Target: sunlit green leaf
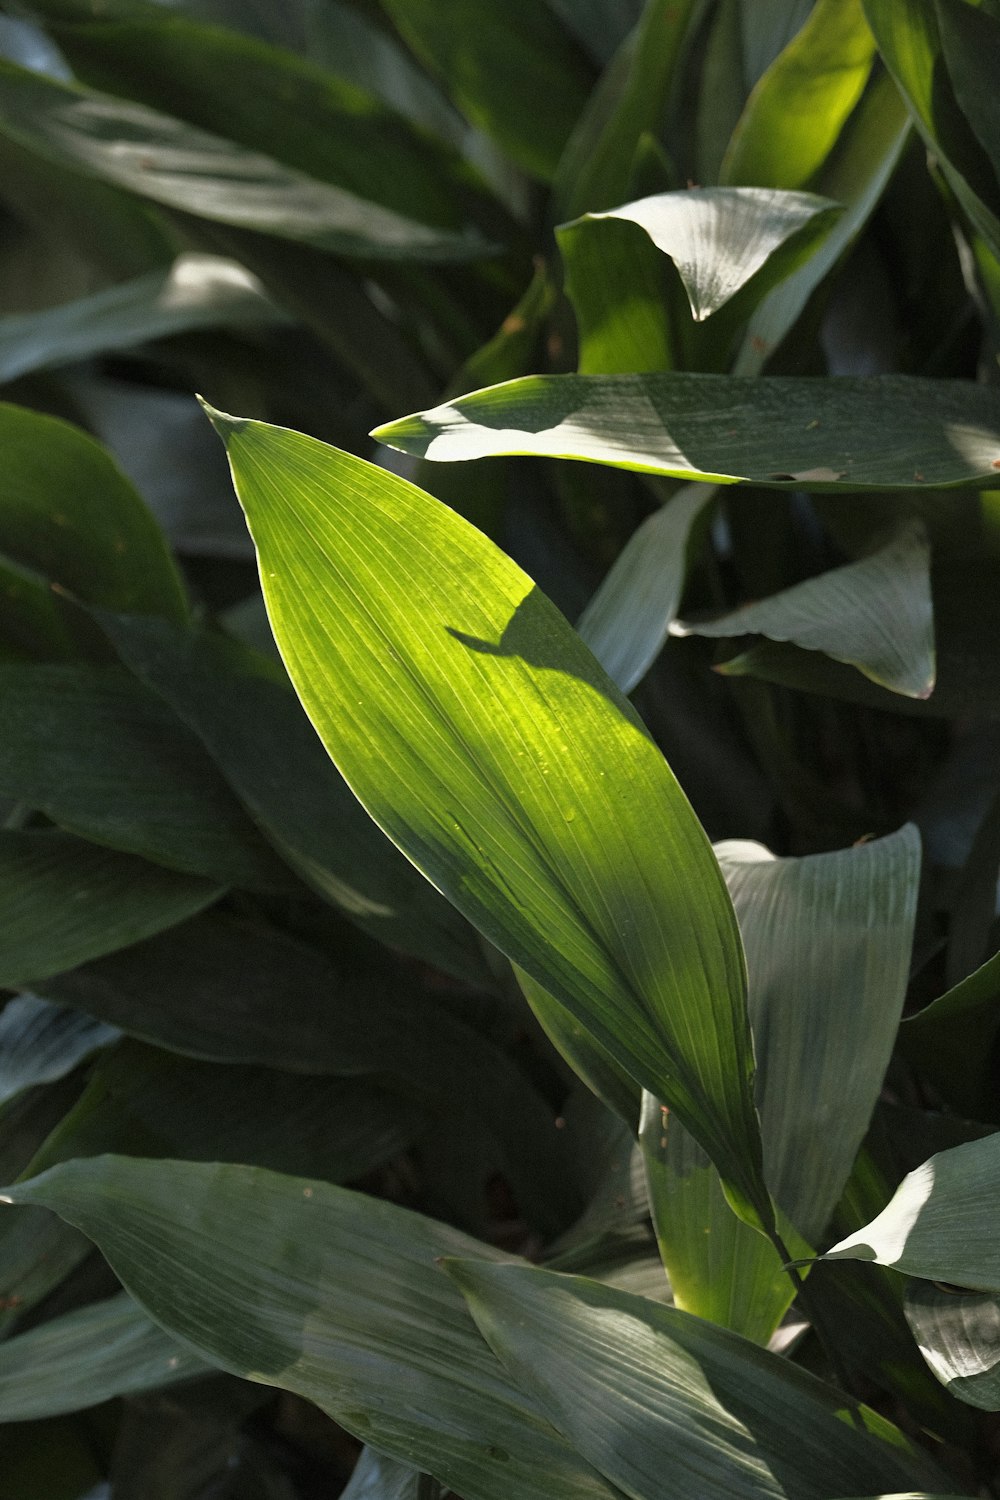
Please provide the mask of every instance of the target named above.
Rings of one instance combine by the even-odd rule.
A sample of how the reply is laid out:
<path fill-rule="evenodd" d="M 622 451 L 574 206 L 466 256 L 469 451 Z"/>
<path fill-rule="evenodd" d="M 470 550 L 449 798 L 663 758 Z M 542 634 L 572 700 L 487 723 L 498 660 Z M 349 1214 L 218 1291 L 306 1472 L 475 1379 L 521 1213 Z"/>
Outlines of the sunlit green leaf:
<path fill-rule="evenodd" d="M 525 574 L 468 524 L 401 479 L 300 435 L 217 415 L 258 552 L 272 627 L 303 703 L 350 785 L 384 830 L 496 945 L 564 1005 L 626 1071 L 676 1108 L 719 1166 L 728 1187 L 766 1216 L 759 1185 L 757 1126 L 750 1099 L 751 1058 L 744 1002 L 742 956 L 729 901 L 706 839 L 661 755 L 626 702 L 559 614 Z M 498 735 L 498 715 L 510 728 Z"/>
<path fill-rule="evenodd" d="M 696 374 L 670 373 L 632 376 L 533 376 L 487 389 L 383 426 L 373 434 L 388 445 L 437 461 L 459 461 L 505 454 L 572 458 L 679 478 L 817 491 L 1000 486 L 1000 403 L 992 390 L 969 383 L 890 376 L 828 379 L 775 377 L 752 379 Z"/>
<path fill-rule="evenodd" d="M 818 0 L 805 23 L 756 84 L 736 127 L 720 171 L 720 182 L 784 188 L 813 187 L 817 173 L 835 145 L 846 120 L 857 103 L 870 73 L 876 47 L 859 0 Z"/>
<path fill-rule="evenodd" d="M 460 1294 L 436 1262 L 445 1255 L 494 1257 L 499 1253 L 443 1225 L 378 1200 L 321 1183 L 243 1167 L 143 1161 L 111 1156 L 65 1164 L 6 1192 L 13 1201 L 47 1205 L 94 1237 L 130 1293 L 163 1327 L 222 1369 L 302 1394 L 382 1452 L 428 1470 L 470 1500 L 508 1500 L 513 1492 L 527 1500 L 610 1500 L 617 1493 L 564 1442 L 508 1377 L 475 1328 Z"/>
<path fill-rule="evenodd" d="M 1000 1246 L 996 1233 L 994 1194 L 1000 1155 L 1000 1134 L 938 1153 L 907 1175 L 889 1204 L 871 1223 L 834 1245 L 822 1258 L 872 1260 L 908 1274 L 986 1292 L 1000 1292 Z"/>
<path fill-rule="evenodd" d="M 912 1281 L 907 1289 L 905 1307 L 907 1321 L 930 1368 L 951 1394 L 972 1406 L 989 1411 L 1000 1410 L 1000 1297 L 986 1293 L 964 1293 L 939 1287 L 924 1281 Z"/>
<path fill-rule="evenodd" d="M 858 669 L 869 679 L 897 693 L 918 699 L 929 697 L 935 685 L 934 625 L 930 578 L 930 549 L 924 524 L 916 518 L 900 527 L 892 538 L 870 556 L 795 585 L 767 599 L 748 604 L 709 621 L 679 621 L 670 626 L 673 634 L 728 638 L 754 634 L 816 650 Z"/>
<path fill-rule="evenodd" d="M 889 1423 L 784 1360 L 689 1315 L 582 1279 L 520 1266 L 449 1262 L 448 1269 L 465 1293 L 481 1330 L 514 1378 L 537 1399 L 557 1428 L 608 1478 L 638 1500 L 687 1500 L 694 1491 L 705 1497 L 764 1496 L 822 1500 L 841 1489 L 891 1490 L 900 1484 L 936 1482 L 937 1472 Z"/>
<path fill-rule="evenodd" d="M 56 1415 L 88 1407 L 117 1396 L 158 1387 L 204 1373 L 209 1366 L 200 1357 L 165 1333 L 125 1294 L 52 1320 L 0 1345 L 0 1421 L 11 1422 Z"/>

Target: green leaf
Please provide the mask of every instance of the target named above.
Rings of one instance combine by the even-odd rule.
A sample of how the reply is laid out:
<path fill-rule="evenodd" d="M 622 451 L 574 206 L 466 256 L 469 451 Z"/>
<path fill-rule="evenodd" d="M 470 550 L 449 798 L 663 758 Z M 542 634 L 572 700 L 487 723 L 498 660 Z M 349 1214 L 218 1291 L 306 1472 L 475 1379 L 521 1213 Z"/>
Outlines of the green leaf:
<path fill-rule="evenodd" d="M 695 322 L 703 321 L 728 302 L 751 278 L 758 274 L 779 248 L 834 205 L 811 194 L 773 191 L 766 188 L 693 188 L 683 192 L 660 194 L 602 212 L 591 212 L 559 230 L 561 245 L 565 233 L 608 220 L 631 222 L 644 231 L 654 245 L 673 260 L 683 282 Z"/>
<path fill-rule="evenodd" d="M 457 1290 L 435 1263 L 444 1255 L 497 1257 L 497 1252 L 443 1225 L 378 1200 L 332 1186 L 245 1167 L 130 1160 L 112 1156 L 68 1163 L 6 1191 L 10 1200 L 49 1206 L 95 1239 L 133 1297 L 168 1331 L 221 1369 L 304 1395 L 349 1430 L 386 1454 L 427 1470 L 470 1500 L 614 1500 L 615 1493 L 555 1432 L 511 1381 L 481 1339 Z"/>
<path fill-rule="evenodd" d="M 1000 1292 L 1000 1246 L 997 1239 L 994 1206 L 995 1183 L 1000 1162 L 1000 1135 L 995 1134 L 937 1154 L 907 1175 L 890 1202 L 875 1219 L 828 1250 L 822 1258 L 872 1260 L 907 1274 L 986 1292 Z"/>
<path fill-rule="evenodd" d="M 691 533 L 707 505 L 716 497 L 709 486 L 689 486 L 679 492 L 637 528 L 577 622 L 577 631 L 621 690 L 629 694 L 649 669 L 665 643 L 677 612 L 687 573 L 687 550 Z"/>
<path fill-rule="evenodd" d="M 330 183 L 322 182 L 272 158 L 137 103 L 47 79 L 0 60 L 0 133 L 55 162 L 187 214 L 302 242 L 342 255 L 370 258 L 465 259 L 489 251 L 485 241 L 470 233 L 454 233 L 421 223 Z"/>
<path fill-rule="evenodd" d="M 818 0 L 803 26 L 757 82 L 737 124 L 720 169 L 720 182 L 779 188 L 810 187 L 836 143 L 869 78 L 876 46 L 864 16 L 861 0 Z"/>
<path fill-rule="evenodd" d="M 220 887 L 195 877 L 176 874 L 129 855 L 103 850 L 60 832 L 0 831 L 0 986 L 16 988 L 128 946 L 178 923 L 219 899 Z"/>
<path fill-rule="evenodd" d="M 928 1282 L 914 1281 L 908 1285 L 904 1307 L 907 1320 L 927 1364 L 952 1395 L 972 1406 L 988 1411 L 1000 1410 L 1000 1298 L 986 1293 L 964 1293 L 941 1289 Z"/>
<path fill-rule="evenodd" d="M 672 774 L 633 711 L 558 612 L 520 569 L 468 524 L 407 482 L 296 433 L 217 415 L 257 549 L 269 615 L 293 682 L 328 749 L 355 793 L 391 838 L 490 940 L 565 1006 L 620 1066 L 676 1109 L 714 1159 L 733 1194 L 765 1217 L 770 1208 L 760 1192 L 758 1130 L 751 1100 L 752 1061 L 744 998 L 744 969 L 735 920 L 711 849 Z"/>
<path fill-rule="evenodd" d="M 410 1465 L 386 1457 L 373 1448 L 365 1445 L 347 1485 L 341 1493 L 341 1500 L 436 1500 L 439 1492 L 435 1482 Z"/>
<path fill-rule="evenodd" d="M 3 474 L 0 478 L 0 551 L 90 604 L 141 614 L 159 614 L 180 624 L 186 620 L 187 608 L 179 577 L 158 527 L 143 502 L 104 449 L 80 430 L 56 418 L 0 403 L 0 445 L 4 454 Z"/>
<path fill-rule="evenodd" d="M 64 1159 L 120 1152 L 131 1156 L 242 1163 L 334 1182 L 357 1180 L 408 1149 L 427 1127 L 429 1115 L 425 1106 L 367 1079 L 311 1077 L 268 1069 L 188 1060 L 127 1040 L 99 1061 L 82 1096 L 39 1149 L 30 1168 L 32 1175 Z"/>
<path fill-rule="evenodd" d="M 508 454 L 571 458 L 678 478 L 819 491 L 1000 486 L 1000 405 L 995 391 L 969 383 L 896 376 L 861 378 L 741 378 L 700 374 L 670 373 L 608 376 L 563 375 L 526 377 L 481 391 L 375 429 L 373 436 L 390 446 L 431 460 L 451 462 Z"/>
<path fill-rule="evenodd" d="M 259 658 L 218 636 L 178 631 L 164 622 L 102 614 L 100 623 L 127 665 L 164 699 L 200 738 L 263 832 L 299 876 L 359 927 L 392 946 L 460 976 L 481 981 L 488 975 L 475 934 L 450 905 L 405 860 L 366 814 L 329 759 L 301 707 L 282 680 L 270 680 Z"/>
<path fill-rule="evenodd" d="M 5 732 L 0 744 L 0 794 L 43 813 L 66 830 L 103 845 L 137 855 L 179 871 L 254 890 L 285 892 L 300 889 L 293 875 L 264 842 L 196 738 L 162 703 L 120 668 L 0 665 L 0 702 L 4 706 Z"/>
<path fill-rule="evenodd" d="M 117 1396 L 155 1388 L 204 1373 L 208 1367 L 203 1360 L 165 1333 L 125 1294 L 64 1315 L 0 1344 L 0 1422 L 31 1420 L 86 1408 Z"/>
<path fill-rule="evenodd" d="M 752 313 L 741 351 L 732 369 L 739 375 L 756 375 L 796 323 L 816 291 L 853 244 L 877 206 L 899 162 L 910 135 L 908 111 L 891 77 L 877 73 L 841 133 L 837 146 L 814 185 L 817 192 L 844 205 L 843 213 L 833 222 L 820 245 L 813 250 L 808 260 L 771 290 Z"/>
<path fill-rule="evenodd" d="M 486 7 L 474 0 L 385 0 L 384 6 L 400 34 L 433 75 L 439 77 L 453 102 L 524 170 L 546 181 L 551 180 L 568 136 L 586 100 L 591 82 L 590 69 L 580 50 L 546 7 L 531 0 L 509 0 L 502 9 Z"/>
<path fill-rule="evenodd" d="M 993 1088 L 990 1058 L 995 1040 L 1000 1028 L 1000 955 L 999 951 L 978 968 L 923 1009 L 903 1021 L 899 1038 L 902 1051 L 925 1075 L 944 1087 L 949 1099 L 958 1086 L 971 1101 L 973 1108 L 988 1110 Z"/>
<path fill-rule="evenodd" d="M 0 319 L 0 381 L 11 381 L 30 373 L 120 350 L 152 340 L 206 327 L 260 327 L 280 319 L 280 315 L 268 301 L 259 283 L 241 266 L 222 257 L 189 252 L 179 256 L 172 266 L 55 307 Z"/>
<path fill-rule="evenodd" d="M 96 1051 L 108 1046 L 120 1035 L 116 1028 L 74 1011 L 52 1004 L 33 995 L 26 994 L 9 999 L 0 1014 L 0 1104 L 5 1104 L 26 1089 L 61 1078 Z"/>
<path fill-rule="evenodd" d="M 646 0 L 639 20 L 621 44 L 576 123 L 558 167 L 553 192 L 555 216 L 562 218 L 576 217 L 588 211 L 608 209 L 629 195 L 637 150 L 645 134 L 659 128 L 671 85 L 679 64 L 695 10 L 693 0 Z"/>
<path fill-rule="evenodd" d="M 1000 19 L 988 9 L 960 0 L 935 0 L 941 42 L 945 60 L 958 103 L 992 165 L 994 174 L 1000 175 L 1000 111 L 991 61 L 1000 45 Z M 997 184 L 993 206 L 1000 200 L 1000 184 Z"/>
<path fill-rule="evenodd" d="M 783 1359 L 682 1312 L 581 1279 L 515 1265 L 491 1265 L 449 1261 L 447 1268 L 465 1293 L 480 1329 L 514 1379 L 534 1396 L 557 1428 L 610 1480 L 636 1500 L 776 1496 L 821 1500 L 841 1490 L 889 1491 L 901 1485 L 937 1482 L 936 1470 L 889 1423 Z"/>
<path fill-rule="evenodd" d="M 38 2 L 42 13 L 57 13 L 49 28 L 83 83 L 186 121 L 194 126 L 281 163 L 319 182 L 327 183 L 416 222 L 459 230 L 467 207 L 498 220 L 499 216 L 455 151 L 367 92 L 306 58 L 238 32 L 161 10 L 133 7 L 120 19 L 95 18 L 91 6 Z M 70 10 L 76 24 L 62 24 L 58 17 Z"/>
<path fill-rule="evenodd" d="M 935 685 L 934 623 L 930 579 L 930 548 L 924 523 L 916 517 L 901 526 L 887 543 L 864 559 L 836 568 L 763 600 L 740 607 L 710 621 L 679 621 L 670 626 L 671 634 L 729 638 L 752 634 L 818 651 L 858 669 L 864 676 L 896 693 L 919 699 L 930 697 Z"/>

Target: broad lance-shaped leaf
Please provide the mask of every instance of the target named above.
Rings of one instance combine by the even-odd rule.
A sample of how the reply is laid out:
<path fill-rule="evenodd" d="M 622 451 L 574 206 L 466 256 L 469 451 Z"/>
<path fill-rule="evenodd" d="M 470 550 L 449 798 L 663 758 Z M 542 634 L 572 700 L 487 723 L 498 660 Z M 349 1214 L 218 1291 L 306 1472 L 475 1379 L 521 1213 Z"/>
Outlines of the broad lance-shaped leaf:
<path fill-rule="evenodd" d="M 766 1181 L 778 1207 L 808 1244 L 816 1246 L 844 1189 L 883 1084 L 907 988 L 920 870 L 920 839 L 909 824 L 897 834 L 848 849 L 801 858 L 777 859 L 757 843 L 731 842 L 715 846 L 744 936 L 749 972 L 749 1006 L 758 1063 L 756 1095 L 761 1116 Z M 646 1098 L 642 1133 L 657 1235 L 679 1306 L 765 1342 L 791 1300 L 791 1286 L 773 1249 L 729 1214 L 713 1169 L 685 1132 Z"/>
<path fill-rule="evenodd" d="M 85 433 L 58 418 L 0 403 L 0 447 L 4 455 L 0 486 L 0 551 L 88 603 L 114 610 L 159 614 L 181 625 L 187 620 L 187 607 L 180 578 L 159 528 L 138 494 L 106 451 Z"/>
<path fill-rule="evenodd" d="M 781 1358 L 690 1315 L 583 1279 L 516 1265 L 468 1262 L 447 1263 L 484 1335 L 514 1379 L 535 1398 L 559 1431 L 597 1468 L 634 1500 L 779 1500 L 823 1500 L 846 1491 L 883 1493 L 914 1484 L 935 1486 L 941 1477 L 933 1464 L 884 1419 Z"/>
<path fill-rule="evenodd" d="M 936 1154 L 906 1176 L 889 1204 L 870 1222 L 829 1249 L 822 1260 L 856 1259 L 890 1266 L 906 1274 L 985 1292 L 1000 1293 L 1000 1238 L 997 1234 L 996 1186 L 1000 1169 L 1000 1133 Z"/>
<path fill-rule="evenodd" d="M 33 371 L 50 368 L 203 327 L 257 327 L 281 320 L 282 315 L 268 300 L 258 280 L 236 262 L 217 256 L 187 252 L 178 257 L 172 266 L 48 309 L 0 318 L 0 381 L 11 381 Z"/>
<path fill-rule="evenodd" d="M 94 1052 L 108 1046 L 121 1035 L 116 1027 L 29 994 L 23 994 L 8 1001 L 0 1014 L 0 1106 L 28 1088 L 63 1077 Z"/>
<path fill-rule="evenodd" d="M 168 1333 L 221 1369 L 303 1395 L 379 1451 L 429 1471 L 470 1500 L 619 1500 L 618 1493 L 565 1442 L 509 1377 L 482 1340 L 457 1289 L 436 1263 L 443 1256 L 500 1258 L 500 1252 L 442 1224 L 356 1192 L 257 1169 L 104 1156 L 65 1164 L 5 1191 L 6 1200 L 48 1206 L 95 1240 L 131 1295 Z"/>
<path fill-rule="evenodd" d="M 624 694 L 631 692 L 645 674 L 666 641 L 679 604 L 687 572 L 687 546 L 692 531 L 707 504 L 714 499 L 714 490 L 706 486 L 687 486 L 641 524 L 626 545 L 578 621 L 577 631 Z"/>
<path fill-rule="evenodd" d="M 743 1210 L 767 1220 L 771 1207 L 761 1184 L 759 1133 L 752 1101 L 753 1060 L 745 1002 L 745 970 L 735 917 L 710 846 L 669 768 L 634 711 L 552 604 L 520 569 L 473 527 L 422 491 L 381 469 L 294 432 L 216 414 L 255 544 L 272 628 L 306 709 L 348 784 L 387 834 L 490 940 L 565 1006 L 627 1072 L 672 1106 L 708 1151 Z"/>
<path fill-rule="evenodd" d="M 531 376 L 485 389 L 377 428 L 372 435 L 389 446 L 432 460 L 452 462 L 492 456 L 518 454 L 577 459 L 685 479 L 820 491 L 1000 486 L 1000 399 L 994 389 L 958 381 L 938 381 L 902 376 L 851 378 L 738 377 L 666 372 L 662 374 Z"/>
<path fill-rule="evenodd" d="M 907 1321 L 923 1356 L 935 1376 L 959 1399 L 982 1410 L 1000 1411 L 1000 1297 L 988 1293 L 962 1292 L 915 1280 L 907 1287 L 904 1310 Z"/>
<path fill-rule="evenodd" d="M 218 900 L 223 888 L 201 878 L 175 873 L 133 856 L 95 846 L 58 831 L 0 831 L 0 986 L 16 989 L 130 945 L 173 926 Z"/>
<path fill-rule="evenodd" d="M 829 571 L 758 602 L 748 604 L 709 621 L 677 621 L 669 627 L 672 634 L 726 638 L 755 634 L 822 653 L 856 668 L 874 682 L 904 696 L 921 699 L 931 696 L 935 681 L 934 625 L 930 573 L 930 548 L 923 520 L 914 518 L 900 527 L 890 541 L 866 558 Z"/>
<path fill-rule="evenodd" d="M 55 162 L 187 214 L 301 242 L 338 254 L 379 259 L 463 260 L 488 252 L 489 245 L 477 235 L 439 230 L 286 166 L 279 161 L 137 103 L 49 79 L 0 60 L 0 134 Z"/>
<path fill-rule="evenodd" d="M 86 1408 L 112 1398 L 159 1387 L 206 1373 L 213 1367 L 165 1333 L 126 1293 L 57 1318 L 0 1344 L 0 1422 L 31 1420 Z"/>
<path fill-rule="evenodd" d="M 766 187 L 697 189 L 651 196 L 600 213 L 589 213 L 558 230 L 560 241 L 573 232 L 586 232 L 586 227 L 607 220 L 629 221 L 643 230 L 655 246 L 674 261 L 683 283 L 695 321 L 703 321 L 729 301 L 751 278 L 761 271 L 777 250 L 818 216 L 836 206 L 810 193 L 776 191 Z"/>

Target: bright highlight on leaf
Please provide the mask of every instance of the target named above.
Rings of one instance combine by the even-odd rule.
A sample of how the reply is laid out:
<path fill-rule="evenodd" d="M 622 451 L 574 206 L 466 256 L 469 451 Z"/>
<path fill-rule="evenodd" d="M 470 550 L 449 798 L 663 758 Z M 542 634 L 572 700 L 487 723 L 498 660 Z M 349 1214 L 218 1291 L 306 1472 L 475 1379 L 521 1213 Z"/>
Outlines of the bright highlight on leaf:
<path fill-rule="evenodd" d="M 294 684 L 328 750 L 356 794 L 387 834 L 486 936 L 565 1006 L 627 1072 L 675 1110 L 712 1157 L 737 1201 L 765 1220 L 770 1206 L 762 1187 L 742 953 L 731 905 L 707 839 L 665 762 L 633 711 L 565 621 L 527 576 L 475 529 L 417 488 L 369 464 L 290 431 L 216 415 L 258 552 L 269 616 Z"/>

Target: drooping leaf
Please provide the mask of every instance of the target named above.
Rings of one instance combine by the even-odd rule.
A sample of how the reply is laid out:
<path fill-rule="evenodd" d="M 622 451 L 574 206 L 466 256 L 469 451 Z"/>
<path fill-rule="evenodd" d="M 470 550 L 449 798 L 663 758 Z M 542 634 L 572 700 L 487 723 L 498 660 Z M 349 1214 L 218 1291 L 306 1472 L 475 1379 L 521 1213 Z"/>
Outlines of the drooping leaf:
<path fill-rule="evenodd" d="M 914 1281 L 908 1286 L 904 1305 L 907 1320 L 927 1364 L 952 1395 L 972 1406 L 988 1411 L 1000 1410 L 1000 1297 L 987 1293 L 963 1293 L 936 1287 L 932 1282 Z"/>
<path fill-rule="evenodd" d="M 930 577 L 930 549 L 924 522 L 916 518 L 902 525 L 887 543 L 861 561 L 847 564 L 709 621 L 677 621 L 670 627 L 673 634 L 727 638 L 755 634 L 820 652 L 860 670 L 867 678 L 897 693 L 920 699 L 930 697 L 935 683 L 934 621 Z"/>
<path fill-rule="evenodd" d="M 0 319 L 0 381 L 12 381 L 31 372 L 66 364 L 201 327 L 259 327 L 281 318 L 254 277 L 236 263 L 217 256 L 189 252 L 179 256 L 169 269 L 157 271 L 46 310 Z"/>
<path fill-rule="evenodd" d="M 514 1379 L 534 1396 L 556 1427 L 610 1480 L 638 1500 L 671 1500 L 682 1497 L 784 1496 L 820 1500 L 846 1489 L 889 1491 L 901 1484 L 936 1483 L 936 1470 L 889 1423 L 784 1360 L 685 1313 L 590 1282 L 528 1267 L 470 1262 L 447 1263 L 486 1338 Z"/>
<path fill-rule="evenodd" d="M 94 1052 L 106 1047 L 120 1035 L 117 1028 L 28 994 L 9 999 L 0 1015 L 0 1104 L 5 1104 L 25 1089 L 61 1078 Z"/>
<path fill-rule="evenodd" d="M 904 1273 L 984 1292 L 1000 1293 L 1000 1245 L 996 1233 L 994 1191 L 1000 1163 L 1000 1135 L 996 1134 L 938 1153 L 907 1175 L 887 1207 L 867 1225 L 839 1242 L 824 1254 L 824 1260 L 857 1259 L 891 1266 Z"/>
<path fill-rule="evenodd" d="M 993 390 L 971 384 L 896 376 L 861 378 L 739 378 L 699 374 L 671 373 L 629 376 L 534 376 L 493 387 L 383 426 L 372 434 L 388 445 L 436 461 L 459 461 L 511 453 L 571 458 L 679 478 L 823 491 L 1000 486 L 1000 405 Z"/>
<path fill-rule="evenodd" d="M 258 552 L 271 622 L 293 680 L 324 742 L 354 791 L 387 833 L 495 944 L 566 1007 L 625 1070 L 676 1108 L 711 1155 L 736 1196 L 767 1217 L 758 1179 L 757 1125 L 750 1100 L 751 1057 L 744 1004 L 742 956 L 728 899 L 706 839 L 665 762 L 629 706 L 559 614 L 526 575 L 472 527 L 408 483 L 298 434 L 217 415 Z M 500 713 L 510 729 L 497 734 Z"/>
<path fill-rule="evenodd" d="M 99 848 L 60 832 L 0 831 L 0 986 L 18 988 L 127 946 L 173 926 L 218 900 L 222 888 L 201 878 L 174 873 L 133 856 Z"/>
<path fill-rule="evenodd" d="M 55 162 L 184 213 L 287 238 L 343 255 L 380 259 L 463 260 L 489 249 L 475 234 L 455 233 L 421 223 L 330 183 L 319 181 L 268 156 L 144 106 L 70 84 L 54 82 L 0 60 L 0 133 Z"/>
<path fill-rule="evenodd" d="M 186 1346 L 169 1337 L 126 1293 L 59 1317 L 0 1344 L 0 1422 L 31 1420 L 82 1409 L 112 1398 L 192 1378 L 212 1368 Z"/>
<path fill-rule="evenodd" d="M 719 182 L 788 189 L 812 187 L 818 172 L 836 144 L 847 119 L 860 98 L 870 74 L 876 47 L 859 0 L 819 0 L 798 32 L 759 79 L 736 126 L 720 170 Z"/>
<path fill-rule="evenodd" d="M 667 639 L 678 608 L 686 576 L 688 543 L 693 528 L 715 495 L 709 486 L 689 486 L 678 493 L 637 528 L 577 622 L 578 632 L 622 691 L 629 694 L 652 664 Z"/>
<path fill-rule="evenodd" d="M 586 99 L 591 81 L 590 70 L 581 50 L 546 7 L 527 0 L 511 0 L 500 11 L 468 0 L 386 0 L 385 7 L 399 32 L 433 75 L 439 77 L 452 101 L 526 171 L 546 181 L 552 177 L 568 135 Z"/>
<path fill-rule="evenodd" d="M 287 685 L 254 655 L 219 637 L 175 630 L 164 622 L 103 615 L 100 622 L 128 666 L 142 677 L 200 737 L 235 792 L 285 860 L 311 886 L 360 927 L 391 946 L 418 955 L 440 968 L 481 981 L 487 976 L 476 936 L 453 907 L 419 876 L 370 819 L 337 772 Z"/>
<path fill-rule="evenodd" d="M 250 889 L 285 892 L 298 888 L 293 875 L 260 836 L 196 738 L 161 702 L 118 667 L 0 665 L 0 694 L 5 730 L 0 746 L 0 794 L 41 812 L 68 831 L 183 872 Z"/>
<path fill-rule="evenodd" d="M 729 301 L 751 278 L 760 273 L 775 252 L 819 215 L 835 207 L 829 201 L 810 194 L 749 187 L 696 189 L 657 195 L 601 212 L 590 212 L 561 231 L 586 232 L 586 227 L 608 219 L 631 222 L 643 230 L 655 246 L 674 261 L 684 285 L 695 321 L 703 321 Z"/>
<path fill-rule="evenodd" d="M 565 1443 L 511 1381 L 480 1337 L 459 1293 L 435 1262 L 444 1255 L 495 1257 L 499 1253 L 443 1225 L 378 1200 L 316 1182 L 243 1167 L 140 1161 L 111 1156 L 65 1164 L 6 1192 L 9 1199 L 51 1207 L 96 1239 L 126 1288 L 162 1327 L 222 1369 L 304 1395 L 380 1452 L 428 1470 L 470 1500 L 508 1500 L 512 1492 L 529 1500 L 612 1500 L 616 1492 Z"/>
<path fill-rule="evenodd" d="M 90 604 L 141 614 L 158 614 L 182 624 L 188 610 L 179 577 L 159 530 L 143 502 L 104 449 L 82 431 L 54 417 L 0 403 L 0 444 L 5 458 L 0 483 L 0 551 Z"/>

